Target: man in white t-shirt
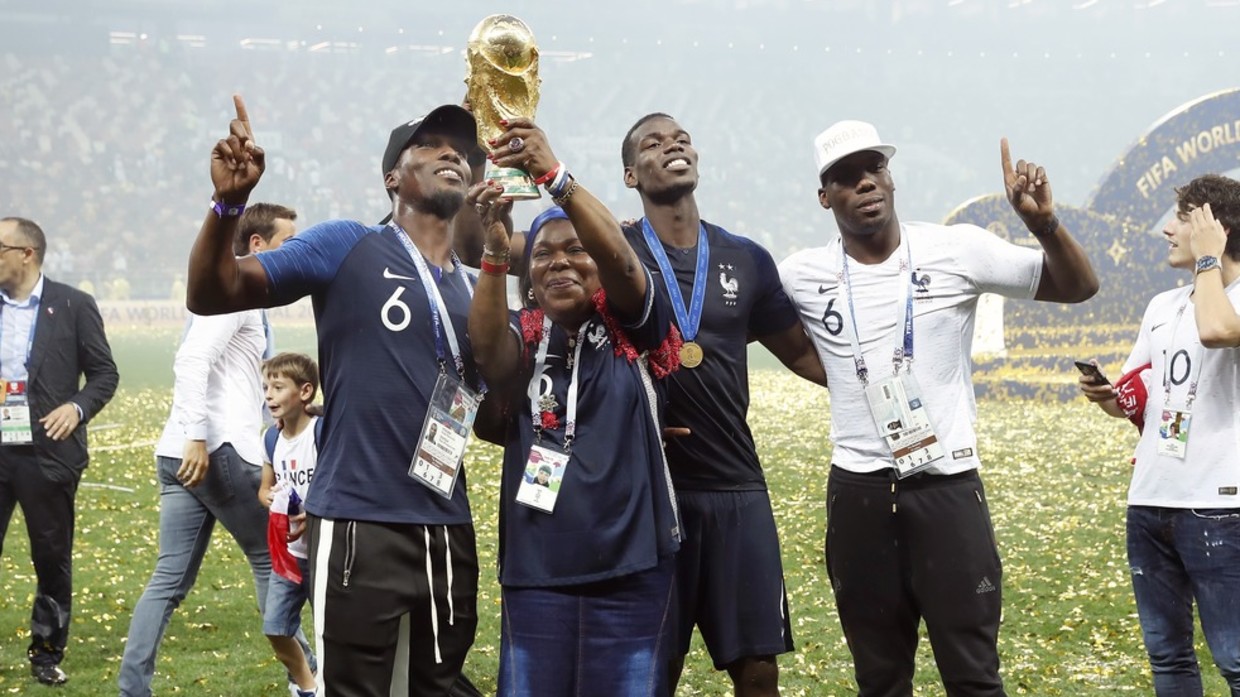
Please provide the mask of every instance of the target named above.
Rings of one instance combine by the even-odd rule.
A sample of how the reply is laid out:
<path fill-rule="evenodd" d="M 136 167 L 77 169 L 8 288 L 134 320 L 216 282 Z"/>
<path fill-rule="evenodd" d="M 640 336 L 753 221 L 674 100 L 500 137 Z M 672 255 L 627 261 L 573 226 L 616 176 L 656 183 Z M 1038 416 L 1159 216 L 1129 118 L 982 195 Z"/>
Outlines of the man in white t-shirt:
<path fill-rule="evenodd" d="M 1177 214 L 1162 231 L 1169 243 L 1168 265 L 1193 274 L 1193 283 L 1160 293 L 1150 301 L 1119 385 L 1120 394 L 1130 392 L 1126 384 L 1148 368 L 1148 390 L 1144 405 L 1119 397 L 1111 384 L 1094 384 L 1082 375 L 1081 390 L 1108 415 L 1131 418 L 1143 425 L 1128 497 L 1127 546 L 1137 608 L 1154 679 L 1156 696 L 1202 696 L 1202 681 L 1194 647 L 1192 605 L 1196 603 L 1206 641 L 1233 697 L 1240 696 L 1240 509 L 1240 314 L 1240 238 L 1229 235 L 1240 228 L 1240 181 L 1208 174 L 1177 190 Z"/>
<path fill-rule="evenodd" d="M 1043 169 L 1023 160 L 1012 166 L 1005 139 L 1001 146 L 1005 187 L 1014 210 L 1042 245 L 1042 252 L 1013 245 L 974 225 L 900 224 L 894 209 L 894 186 L 887 165 L 896 148 L 882 142 L 872 124 L 843 120 L 815 138 L 820 204 L 832 212 L 842 235 L 825 246 L 793 254 L 779 266 L 785 289 L 799 310 L 825 367 L 831 392 L 833 457 L 828 489 L 827 564 L 844 632 L 853 656 L 860 697 L 911 695 L 919 622 L 924 617 L 944 686 L 952 697 L 1004 696 L 996 646 L 1001 609 L 1001 567 L 978 469 L 970 348 L 978 297 L 983 293 L 1056 302 L 1084 302 L 1099 286 L 1086 254 L 1054 216 L 1050 187 Z"/>

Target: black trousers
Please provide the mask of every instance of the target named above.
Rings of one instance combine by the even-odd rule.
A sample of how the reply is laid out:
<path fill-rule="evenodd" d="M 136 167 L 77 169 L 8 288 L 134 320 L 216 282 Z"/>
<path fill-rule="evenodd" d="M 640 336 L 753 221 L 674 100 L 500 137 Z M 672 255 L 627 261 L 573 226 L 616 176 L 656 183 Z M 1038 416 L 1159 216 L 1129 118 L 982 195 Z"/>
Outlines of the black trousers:
<path fill-rule="evenodd" d="M 75 520 L 75 497 L 81 473 L 42 466 L 30 446 L 2 446 L 0 450 L 0 553 L 14 509 L 19 504 L 24 514 L 37 581 L 31 622 L 32 638 L 28 651 L 30 662 L 37 664 L 59 664 L 63 658 L 69 632 L 72 597 L 72 548 Z"/>
<path fill-rule="evenodd" d="M 321 519 L 308 515 L 312 596 L 320 676 L 326 694 L 338 697 L 387 697 L 398 694 L 413 697 L 445 697 L 452 694 L 469 694 L 470 683 L 458 679 L 475 635 L 478 565 L 473 525 L 421 525 Z"/>
<path fill-rule="evenodd" d="M 833 466 L 828 485 L 826 559 L 843 630 L 853 656 L 860 697 L 911 697 L 919 621 L 924 618 L 947 697 L 1004 697 L 996 645 L 1000 619 L 1002 570 L 981 480 L 975 471 L 950 476 L 918 475 L 898 481 L 892 471 L 858 475 Z"/>

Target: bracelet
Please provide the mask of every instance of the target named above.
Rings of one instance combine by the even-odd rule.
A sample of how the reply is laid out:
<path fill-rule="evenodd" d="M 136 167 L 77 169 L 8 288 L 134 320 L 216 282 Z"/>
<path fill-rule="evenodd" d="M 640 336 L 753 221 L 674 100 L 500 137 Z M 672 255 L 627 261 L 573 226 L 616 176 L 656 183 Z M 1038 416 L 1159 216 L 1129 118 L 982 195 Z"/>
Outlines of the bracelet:
<path fill-rule="evenodd" d="M 568 190 L 570 181 L 575 181 L 575 178 L 566 169 L 561 171 L 560 175 L 550 184 L 546 188 L 547 192 L 554 198 L 560 197 Z"/>
<path fill-rule="evenodd" d="M 480 265 L 480 270 L 484 273 L 492 275 L 501 276 L 506 275 L 509 269 L 509 263 L 505 261 L 501 263 L 492 263 L 483 258 Z"/>
<path fill-rule="evenodd" d="M 489 256 L 496 259 L 500 262 L 507 262 L 510 258 L 510 249 L 506 248 L 502 250 L 495 251 L 488 249 L 484 245 L 483 252 L 483 256 Z"/>
<path fill-rule="evenodd" d="M 1052 215 L 1050 220 L 1045 227 L 1035 230 L 1030 231 L 1035 238 L 1040 238 L 1052 235 L 1057 231 L 1060 226 L 1060 222 L 1056 216 Z"/>
<path fill-rule="evenodd" d="M 541 176 L 534 179 L 533 182 L 536 186 L 541 186 L 553 180 L 561 170 L 563 166 L 562 160 Z"/>
<path fill-rule="evenodd" d="M 558 206 L 563 207 L 578 189 L 579 185 L 575 179 L 570 179 L 570 182 L 565 193 L 561 196 L 553 197 L 553 202 Z"/>
<path fill-rule="evenodd" d="M 570 175 L 566 168 L 561 168 L 560 172 L 557 175 L 546 187 L 548 193 L 555 191 L 562 191 L 566 180 Z"/>
<path fill-rule="evenodd" d="M 212 199 L 210 203 L 210 209 L 215 212 L 218 218 L 222 219 L 239 217 L 245 211 L 245 204 L 229 204 Z"/>

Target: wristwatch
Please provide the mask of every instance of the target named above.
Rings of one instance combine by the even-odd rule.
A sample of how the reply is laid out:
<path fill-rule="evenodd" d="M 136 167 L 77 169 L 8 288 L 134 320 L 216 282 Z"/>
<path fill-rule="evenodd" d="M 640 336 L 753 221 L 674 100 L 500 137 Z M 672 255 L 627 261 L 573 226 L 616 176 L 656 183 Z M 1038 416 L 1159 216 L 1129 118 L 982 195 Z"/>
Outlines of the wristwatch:
<path fill-rule="evenodd" d="M 1217 257 L 1210 255 L 1203 255 L 1196 260 L 1196 273 L 1199 274 L 1211 270 L 1221 268 Z"/>

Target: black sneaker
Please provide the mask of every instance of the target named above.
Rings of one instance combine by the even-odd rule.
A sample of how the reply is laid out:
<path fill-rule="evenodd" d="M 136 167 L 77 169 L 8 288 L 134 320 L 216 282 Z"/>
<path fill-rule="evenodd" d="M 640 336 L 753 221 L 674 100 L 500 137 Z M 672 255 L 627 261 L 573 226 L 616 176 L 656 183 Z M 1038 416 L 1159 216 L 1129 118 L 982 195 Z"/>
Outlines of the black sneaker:
<path fill-rule="evenodd" d="M 55 686 L 65 684 L 68 679 L 64 671 L 56 664 L 32 664 L 31 669 L 32 675 L 42 684 Z"/>

